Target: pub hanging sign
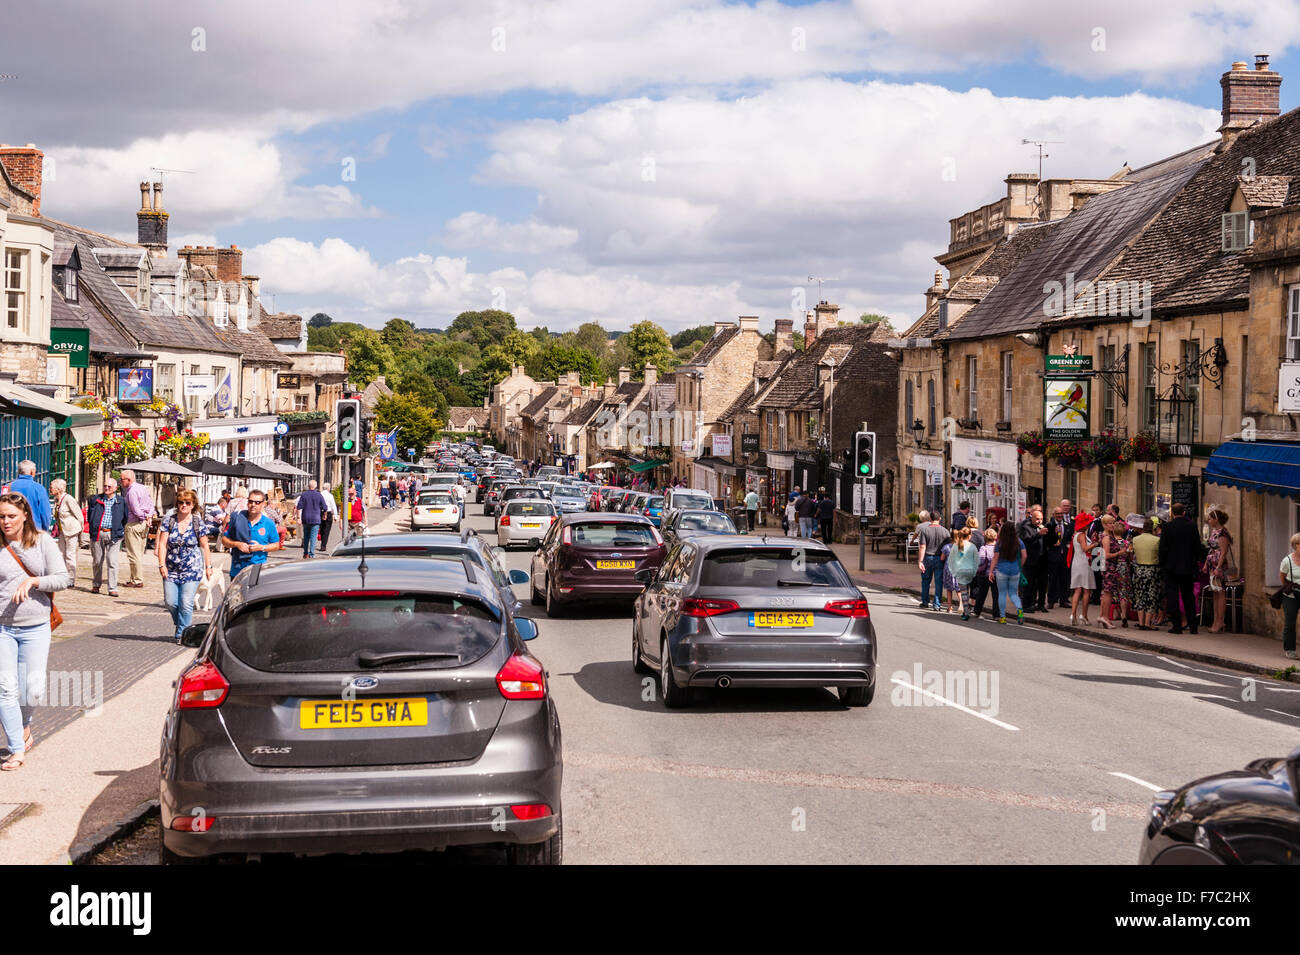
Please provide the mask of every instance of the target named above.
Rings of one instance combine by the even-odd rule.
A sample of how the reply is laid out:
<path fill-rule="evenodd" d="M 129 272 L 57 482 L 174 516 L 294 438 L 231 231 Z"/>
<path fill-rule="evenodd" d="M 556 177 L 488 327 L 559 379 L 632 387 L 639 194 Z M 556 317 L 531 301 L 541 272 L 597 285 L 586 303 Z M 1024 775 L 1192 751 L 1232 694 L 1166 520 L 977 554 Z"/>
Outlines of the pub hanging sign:
<path fill-rule="evenodd" d="M 1066 355 L 1047 355 L 1044 379 L 1044 412 L 1043 435 L 1046 441 L 1072 441 L 1087 440 L 1090 436 L 1090 390 L 1092 367 L 1092 356 Z"/>

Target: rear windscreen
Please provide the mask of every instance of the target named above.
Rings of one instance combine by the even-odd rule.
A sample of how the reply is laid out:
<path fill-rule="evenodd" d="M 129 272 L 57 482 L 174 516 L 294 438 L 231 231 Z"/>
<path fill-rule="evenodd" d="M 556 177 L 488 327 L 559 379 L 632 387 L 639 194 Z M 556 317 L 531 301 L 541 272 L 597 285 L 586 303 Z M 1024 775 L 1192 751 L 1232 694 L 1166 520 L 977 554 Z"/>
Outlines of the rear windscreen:
<path fill-rule="evenodd" d="M 421 493 L 417 503 L 424 505 L 449 505 L 453 503 L 452 496 L 448 493 L 443 493 L 427 494 Z"/>
<path fill-rule="evenodd" d="M 652 508 L 662 508 L 664 504 L 664 497 L 653 497 L 646 502 L 645 506 Z"/>
<path fill-rule="evenodd" d="M 528 502 L 511 502 L 507 507 L 507 514 L 512 515 L 553 516 L 555 512 L 554 505 L 539 501 L 530 501 Z"/>
<path fill-rule="evenodd" d="M 808 552 L 796 547 L 773 547 L 715 551 L 707 555 L 701 570 L 700 585 L 704 587 L 758 587 L 767 588 L 815 586 L 851 587 L 852 583 L 842 566 L 834 555 L 826 552 Z"/>
<path fill-rule="evenodd" d="M 578 523 L 571 526 L 574 545 L 624 547 L 645 546 L 655 546 L 657 542 L 652 527 L 638 523 L 609 523 Z"/>
<path fill-rule="evenodd" d="M 679 509 L 691 508 L 712 509 L 712 500 L 706 496 L 699 495 L 673 494 L 673 507 Z"/>
<path fill-rule="evenodd" d="M 696 529 L 723 532 L 734 531 L 734 526 L 728 517 L 719 513 L 684 515 L 677 524 L 680 529 Z"/>
<path fill-rule="evenodd" d="M 256 605 L 236 617 L 225 629 L 225 643 L 238 659 L 255 669 L 273 672 L 320 672 L 415 668 L 443 668 L 464 666 L 484 656 L 500 638 L 500 625 L 486 606 L 446 596 L 399 596 L 386 597 L 313 597 Z M 389 654 L 430 654 L 419 658 L 383 660 Z"/>

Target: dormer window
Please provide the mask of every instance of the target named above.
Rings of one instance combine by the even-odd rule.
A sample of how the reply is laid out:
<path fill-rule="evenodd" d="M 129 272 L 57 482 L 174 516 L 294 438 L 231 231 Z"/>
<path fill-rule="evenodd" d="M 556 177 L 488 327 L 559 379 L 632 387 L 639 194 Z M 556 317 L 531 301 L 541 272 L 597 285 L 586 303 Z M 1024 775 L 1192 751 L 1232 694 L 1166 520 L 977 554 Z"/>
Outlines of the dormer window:
<path fill-rule="evenodd" d="M 228 304 L 223 300 L 219 300 L 214 303 L 214 325 L 219 328 L 224 328 L 228 327 L 229 321 L 229 311 Z"/>
<path fill-rule="evenodd" d="M 237 326 L 239 331 L 248 331 L 248 306 L 246 302 L 241 300 L 237 306 Z"/>
<path fill-rule="evenodd" d="M 1222 251 L 1227 252 L 1236 252 L 1245 250 L 1253 240 L 1253 223 L 1250 219 L 1248 211 L 1229 212 L 1222 215 Z"/>
<path fill-rule="evenodd" d="M 65 300 L 69 303 L 77 303 L 79 300 L 79 273 L 77 269 L 70 267 L 63 268 L 63 292 Z"/>

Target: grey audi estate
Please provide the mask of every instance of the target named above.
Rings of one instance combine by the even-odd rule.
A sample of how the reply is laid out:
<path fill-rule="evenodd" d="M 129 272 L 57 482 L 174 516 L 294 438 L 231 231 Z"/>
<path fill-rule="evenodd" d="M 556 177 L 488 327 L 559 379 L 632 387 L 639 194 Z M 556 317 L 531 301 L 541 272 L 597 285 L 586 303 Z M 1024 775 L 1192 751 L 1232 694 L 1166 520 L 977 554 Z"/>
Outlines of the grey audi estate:
<path fill-rule="evenodd" d="M 473 844 L 504 844 L 512 863 L 559 864 L 562 850 L 560 725 L 543 667 L 523 644 L 538 633 L 532 621 L 512 617 L 489 573 L 467 555 L 460 561 L 368 556 L 257 566 L 235 580 L 211 622 L 187 629 L 183 642 L 199 651 L 179 678 L 162 737 L 160 786 L 163 862 L 207 860 L 226 854 L 392 852 Z"/>
<path fill-rule="evenodd" d="M 692 687 L 836 687 L 842 702 L 850 706 L 869 706 L 875 693 L 877 644 L 867 601 L 829 547 L 803 538 L 715 535 L 678 540 L 657 570 L 639 571 L 636 576 L 647 587 L 635 600 L 632 658 L 637 673 L 658 673 L 662 700 L 669 709 L 689 705 Z"/>

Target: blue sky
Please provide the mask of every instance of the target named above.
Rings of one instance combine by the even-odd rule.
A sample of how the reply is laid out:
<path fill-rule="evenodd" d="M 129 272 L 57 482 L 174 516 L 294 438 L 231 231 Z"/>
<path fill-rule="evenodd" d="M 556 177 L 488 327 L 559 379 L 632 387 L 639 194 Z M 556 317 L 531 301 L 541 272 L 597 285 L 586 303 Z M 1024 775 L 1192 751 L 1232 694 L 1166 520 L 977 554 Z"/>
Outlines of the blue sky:
<path fill-rule="evenodd" d="M 1084 10 L 1057 10 L 1024 0 L 975 0 L 956 6 L 936 0 L 734 4 L 681 0 L 610 7 L 588 0 L 533 4 L 504 0 L 485 7 L 393 0 L 372 10 L 336 0 L 268 5 L 239 0 L 173 9 L 127 0 L 107 11 L 54 0 L 30 16 L 42 41 L 5 54 L 19 78 L 0 87 L 15 108 L 9 142 L 38 142 L 59 172 L 46 186 L 45 209 L 53 216 L 131 238 L 138 182 L 153 164 L 196 171 L 166 177 L 173 243 L 238 244 L 278 308 L 379 324 L 397 314 L 424 326 L 446 324 L 458 311 L 504 303 L 527 325 L 567 328 L 593 318 L 615 328 L 649 317 L 672 329 L 757 313 L 765 325 L 791 311 L 809 273 L 828 277 L 827 296 L 850 314 L 879 310 L 904 325 L 915 317 L 947 238 L 947 219 L 1000 196 L 1006 173 L 1036 169 L 1036 153 L 1020 137 L 1064 139 L 1045 162 L 1046 176 L 1103 177 L 1212 139 L 1219 120 L 1221 72 L 1264 51 L 1283 78 L 1295 74 L 1300 11 L 1272 0 L 1224 13 L 1218 0 L 1143 5 L 1096 0 Z M 48 26 L 62 17 L 88 41 L 83 58 L 68 61 Z M 138 58 L 140 22 L 152 24 L 155 49 Z M 1295 106 L 1298 78 L 1282 82 L 1281 109 Z M 344 158 L 356 160 L 356 180 L 340 177 Z"/>

